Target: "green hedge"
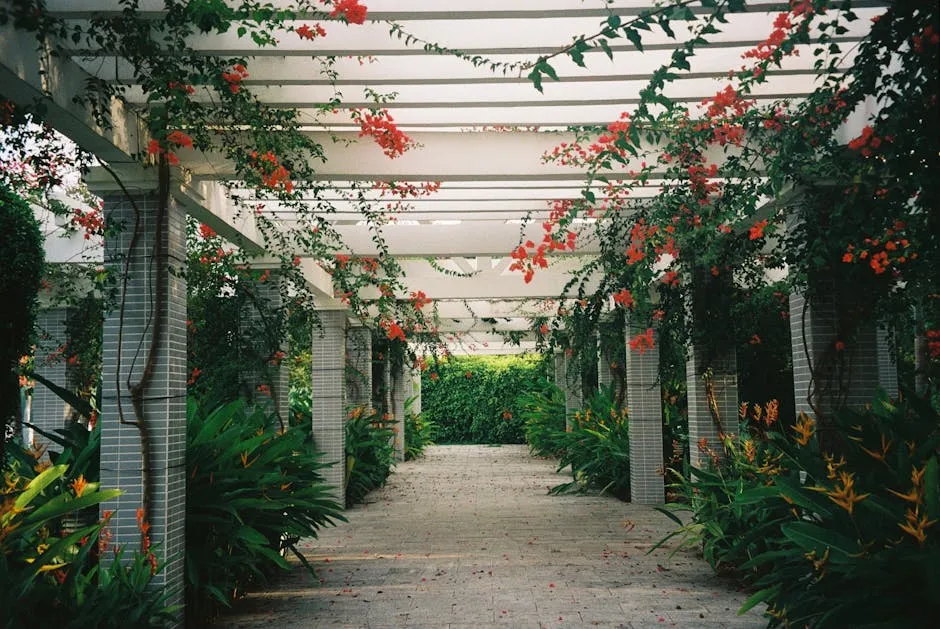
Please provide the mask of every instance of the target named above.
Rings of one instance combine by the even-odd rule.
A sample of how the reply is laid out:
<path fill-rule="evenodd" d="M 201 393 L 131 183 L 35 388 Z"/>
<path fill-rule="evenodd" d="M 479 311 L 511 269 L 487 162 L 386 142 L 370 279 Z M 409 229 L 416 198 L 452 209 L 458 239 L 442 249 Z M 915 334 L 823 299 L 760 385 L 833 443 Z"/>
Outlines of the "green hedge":
<path fill-rule="evenodd" d="M 437 426 L 437 443 L 523 443 L 525 429 L 522 417 L 523 406 L 520 396 L 525 393 L 542 391 L 548 389 L 547 365 L 541 356 L 480 356 L 454 358 L 436 365 L 422 375 L 422 410 L 424 415 Z"/>

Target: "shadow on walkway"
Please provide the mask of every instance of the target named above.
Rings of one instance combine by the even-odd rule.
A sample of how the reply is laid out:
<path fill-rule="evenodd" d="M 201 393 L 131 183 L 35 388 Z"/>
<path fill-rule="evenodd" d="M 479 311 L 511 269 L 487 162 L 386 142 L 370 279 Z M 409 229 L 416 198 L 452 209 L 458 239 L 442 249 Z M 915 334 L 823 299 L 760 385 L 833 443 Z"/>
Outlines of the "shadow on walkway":
<path fill-rule="evenodd" d="M 271 584 L 268 591 L 252 594 L 218 625 L 226 629 L 350 627 L 478 628 L 495 626 L 516 628 L 597 627 L 633 628 L 658 627 L 765 627 L 757 610 L 739 618 L 735 613 L 747 596 L 713 575 L 705 563 L 687 551 L 668 558 L 669 548 L 647 555 L 647 550 L 674 526 L 667 518 L 649 508 L 597 496 L 548 496 L 547 488 L 565 480 L 554 473 L 553 463 L 529 457 L 526 446 L 435 446 L 421 460 L 401 464 L 384 489 L 369 495 L 369 503 L 349 510 L 349 522 L 324 531 L 321 538 L 302 545 L 303 551 L 318 571 L 316 579 L 301 567 Z"/>

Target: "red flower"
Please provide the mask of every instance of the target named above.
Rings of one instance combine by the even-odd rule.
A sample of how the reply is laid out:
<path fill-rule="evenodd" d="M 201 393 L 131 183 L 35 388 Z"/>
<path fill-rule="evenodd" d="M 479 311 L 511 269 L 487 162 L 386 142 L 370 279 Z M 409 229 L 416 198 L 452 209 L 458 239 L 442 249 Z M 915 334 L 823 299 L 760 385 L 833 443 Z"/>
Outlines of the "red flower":
<path fill-rule="evenodd" d="M 320 24 L 316 24 L 313 29 L 309 25 L 305 24 L 295 29 L 295 33 L 302 39 L 313 40 L 316 36 L 322 37 L 326 35 L 326 32 Z"/>
<path fill-rule="evenodd" d="M 631 350 L 636 351 L 642 355 L 649 349 L 653 349 L 655 345 L 654 333 L 652 328 L 648 328 L 645 333 L 640 333 L 631 338 L 629 343 Z"/>
<path fill-rule="evenodd" d="M 470 371 L 466 371 L 465 373 L 465 377 L 468 379 L 470 379 L 472 376 L 472 372 Z"/>
<path fill-rule="evenodd" d="M 202 238 L 207 239 L 211 238 L 216 236 L 217 234 L 212 228 L 202 222 L 199 227 L 199 231 Z"/>
<path fill-rule="evenodd" d="M 614 302 L 622 305 L 626 308 L 631 308 L 634 304 L 634 300 L 630 291 L 626 289 L 622 289 L 622 290 L 615 294 L 613 297 Z"/>
<path fill-rule="evenodd" d="M 842 262 L 847 263 L 852 263 L 854 260 L 854 255 L 848 252 L 844 254 L 842 258 Z"/>
<path fill-rule="evenodd" d="M 154 139 L 151 139 L 148 144 L 147 151 L 149 155 L 155 155 L 161 153 L 162 151 L 159 141 Z"/>
<path fill-rule="evenodd" d="M 432 372 L 430 375 L 430 379 L 433 381 L 435 381 L 439 379 L 439 374 L 435 372 Z"/>
<path fill-rule="evenodd" d="M 844 351 L 845 347 L 845 343 L 841 340 L 837 340 L 834 344 L 834 349 L 839 352 L 840 352 Z"/>
<path fill-rule="evenodd" d="M 193 145 L 192 140 L 190 136 L 178 130 L 176 130 L 168 134 L 167 141 L 178 146 L 186 147 L 192 149 Z"/>
<path fill-rule="evenodd" d="M 764 230 L 768 224 L 768 220 L 764 219 L 755 223 L 749 230 L 749 240 L 755 240 L 764 237 Z"/>
<path fill-rule="evenodd" d="M 367 7 L 359 4 L 357 0 L 335 0 L 333 10 L 330 14 L 331 19 L 342 15 L 348 23 L 355 24 L 363 24 L 366 18 L 367 12 Z"/>

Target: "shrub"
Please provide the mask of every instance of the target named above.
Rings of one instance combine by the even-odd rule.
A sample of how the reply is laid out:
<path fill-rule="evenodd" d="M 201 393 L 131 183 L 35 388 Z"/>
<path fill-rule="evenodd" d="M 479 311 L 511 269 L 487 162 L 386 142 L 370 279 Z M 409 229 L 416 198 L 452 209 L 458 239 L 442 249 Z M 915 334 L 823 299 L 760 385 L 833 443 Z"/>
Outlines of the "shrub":
<path fill-rule="evenodd" d="M 394 464 L 394 441 L 395 434 L 393 421 L 375 411 L 369 412 L 367 407 L 359 406 L 349 410 L 345 424 L 345 443 L 346 461 L 345 478 L 346 492 L 345 496 L 347 507 L 360 502 L 373 489 L 383 486 Z"/>
<path fill-rule="evenodd" d="M 538 456 L 549 457 L 559 457 L 563 451 L 562 441 L 564 437 L 566 411 L 564 394 L 561 389 L 551 384 L 543 392 L 524 392 L 516 399 L 521 409 L 521 415 L 525 428 L 525 438 L 530 448 L 530 452 Z"/>
<path fill-rule="evenodd" d="M 305 562 L 293 545 L 302 537 L 316 537 L 319 529 L 335 520 L 345 520 L 320 472 L 325 466 L 313 448 L 309 421 L 280 431 L 277 417 L 258 409 L 251 410 L 240 400 L 210 410 L 202 407 L 192 398 L 188 406 L 187 448 L 186 576 L 187 614 L 193 624 L 200 626 L 249 585 L 263 582 L 272 571 L 289 567 L 281 553 L 289 549 Z"/>
<path fill-rule="evenodd" d="M 405 460 L 412 460 L 421 456 L 429 445 L 433 445 L 433 441 L 436 430 L 436 426 L 434 422 L 428 419 L 425 413 L 414 413 L 412 409 L 415 398 L 413 397 L 405 401 Z"/>
<path fill-rule="evenodd" d="M 123 562 L 124 551 L 118 548 L 105 566 L 100 563 L 100 553 L 108 549 L 102 532 L 106 530 L 108 516 L 99 523 L 94 515 L 89 524 L 67 527 L 65 518 L 74 517 L 121 493 L 117 490 L 101 490 L 96 482 L 87 482 L 76 461 L 95 448 L 87 448 L 77 453 L 67 448 L 55 458 L 71 462 L 52 466 L 39 462 L 41 451 L 12 447 L 3 467 L 3 483 L 0 489 L 0 609 L 4 611 L 0 627 L 12 629 L 52 626 L 74 629 L 89 627 L 108 629 L 121 627 L 144 628 L 165 626 L 177 610 L 166 606 L 166 595 L 149 587 L 151 579 L 160 569 L 153 548 L 135 554 Z"/>
<path fill-rule="evenodd" d="M 18 361 L 21 356 L 28 353 L 35 315 L 36 302 L 44 262 L 43 241 L 39 226 L 28 203 L 14 193 L 5 185 L 0 184 L 0 232 L 3 236 L 0 246 L 0 295 L 3 295 L 4 305 L 0 310 L 0 461 L 2 461 L 7 437 L 7 427 L 11 420 L 19 417 L 19 384 L 17 371 Z"/>
<path fill-rule="evenodd" d="M 630 500 L 629 428 L 626 409 L 618 410 L 614 402 L 612 388 L 606 388 L 590 399 L 586 408 L 576 413 L 569 432 L 557 432 L 553 437 L 560 451 L 558 472 L 570 465 L 573 481 L 552 488 L 551 493 L 561 493 L 591 489 L 610 494 L 622 500 Z"/>
<path fill-rule="evenodd" d="M 940 542 L 931 527 L 940 519 L 940 415 L 927 403 L 914 397 L 895 404 L 882 394 L 864 411 L 843 410 L 837 415 L 832 444 L 821 449 L 815 420 L 803 414 L 789 431 L 762 431 L 752 419 L 739 436 L 725 437 L 728 459 L 711 470 L 695 470 L 696 478 L 685 482 L 694 508 L 693 520 L 684 530 L 701 540 L 713 565 L 728 565 L 756 590 L 741 611 L 766 600 L 770 626 L 791 625 L 820 627 L 919 626 L 924 618 L 937 617 L 940 609 L 936 596 L 940 582 Z"/>
<path fill-rule="evenodd" d="M 437 440 L 443 443 L 524 443 L 524 423 L 521 417 L 522 408 L 518 398 L 523 391 L 543 391 L 548 385 L 545 362 L 542 357 L 524 356 L 481 356 L 453 358 L 438 364 L 422 376 L 422 410 L 438 427 Z"/>

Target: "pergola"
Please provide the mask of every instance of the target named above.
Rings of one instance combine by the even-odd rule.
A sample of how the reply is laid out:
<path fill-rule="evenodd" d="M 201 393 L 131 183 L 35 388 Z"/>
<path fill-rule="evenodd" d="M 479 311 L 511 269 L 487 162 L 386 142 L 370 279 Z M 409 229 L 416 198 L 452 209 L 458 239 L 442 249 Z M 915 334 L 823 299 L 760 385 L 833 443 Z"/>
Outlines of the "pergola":
<path fill-rule="evenodd" d="M 534 348 L 532 335 L 516 346 L 505 343 L 501 331 L 526 332 L 547 301 L 567 298 L 559 293 L 572 272 L 598 251 L 590 239 L 526 283 L 521 273 L 509 271 L 509 254 L 521 241 L 541 239 L 540 225 L 553 201 L 581 198 L 584 170 L 542 162 L 542 154 L 573 138 L 572 127 L 608 124 L 636 105 L 651 73 L 666 61 L 690 31 L 675 22 L 676 40 L 656 31 L 644 34 L 643 52 L 623 38 L 611 42 L 613 60 L 598 48 L 585 53 L 586 69 L 561 56 L 553 61 L 559 81 L 545 80 L 540 94 L 522 72 L 504 73 L 423 47 L 425 41 L 497 62 L 533 62 L 566 46 L 574 36 L 594 33 L 611 12 L 625 20 L 657 5 L 650 0 L 580 1 L 572 0 L 369 0 L 368 22 L 361 26 L 328 23 L 328 37 L 310 42 L 284 31 L 276 48 L 260 48 L 233 33 L 193 38 L 191 45 L 205 54 L 250 57 L 248 85 L 267 104 L 299 110 L 310 125 L 305 129 L 326 148 L 326 161 L 316 172 L 337 191 L 329 217 L 352 255 L 376 254 L 361 212 L 340 193 L 354 182 L 441 182 L 438 192 L 411 201 L 384 230 L 385 241 L 407 275 L 404 293 L 421 290 L 437 304 L 444 337 L 454 352 L 505 353 Z M 113 129 L 101 129 L 72 98 L 89 77 L 125 83 L 134 77 L 123 61 L 63 42 L 71 57 L 40 59 L 33 36 L 6 25 L 0 31 L 0 85 L 8 96 L 26 104 L 43 94 L 49 95 L 47 119 L 65 134 L 137 183 L 147 179 L 135 156 L 148 144 L 137 115 L 151 106 L 140 86 L 129 85 L 125 102 L 113 102 Z M 267 249 L 250 213 L 236 213 L 232 198 L 248 192 L 232 186 L 233 168 L 219 154 L 183 151 L 172 193 L 178 208 L 263 257 Z M 692 68 L 666 89 L 667 95 L 693 110 L 722 88 L 729 69 L 741 66 L 741 55 L 765 39 L 784 3 L 764 0 L 748 3 L 748 12 L 730 15 L 718 34 L 691 59 Z M 310 259 L 304 265 L 309 283 L 321 297 L 325 335 L 314 358 L 315 420 L 318 440 L 332 458 L 342 454 L 342 334 L 348 318 L 334 294 L 329 276 Z M 397 96 L 384 106 L 418 146 L 393 160 L 367 139 L 360 139 L 348 109 L 372 107 L 366 88 Z M 802 98 L 815 88 L 814 57 L 807 50 L 790 58 L 752 94 L 759 101 Z M 171 553 L 180 539 L 183 494 L 172 482 L 179 443 L 162 443 L 163 488 L 154 524 Z M 119 9 L 111 0 L 47 0 L 48 9 L 71 21 Z M 854 2 L 857 17 L 837 39 L 848 50 L 864 36 L 884 1 Z M 323 111 L 335 88 L 320 74 L 322 57 L 334 57 L 344 103 L 338 111 Z M 103 468 L 136 446 L 120 441 L 117 425 L 103 432 Z M 165 390 L 184 388 L 185 350 L 171 355 Z M 186 418 L 182 402 L 168 401 L 157 412 L 168 434 Z M 291 209 L 269 200 L 262 211 L 289 225 L 295 218 Z M 116 467 L 101 480 L 132 488 L 138 482 Z M 162 0 L 141 0 L 140 10 L 160 20 Z M 50 249 L 51 258 L 67 261 L 75 252 L 62 242 Z M 109 203 L 121 202 L 100 176 L 95 189 Z M 661 183 L 655 180 L 634 194 L 639 200 L 657 195 Z M 175 563 L 165 574 L 171 588 L 181 576 Z M 417 39 L 417 43 L 390 34 L 394 24 Z M 194 98 L 212 98 L 198 87 Z M 133 530 L 133 508 L 128 508 L 129 530 Z M 185 301 L 169 307 L 185 313 Z M 387 202 L 375 191 L 375 204 Z"/>

